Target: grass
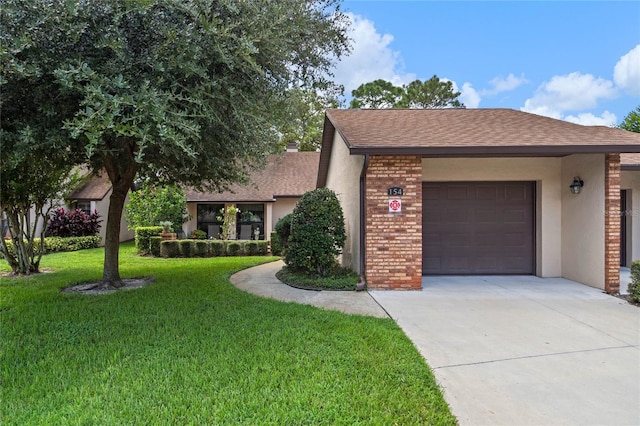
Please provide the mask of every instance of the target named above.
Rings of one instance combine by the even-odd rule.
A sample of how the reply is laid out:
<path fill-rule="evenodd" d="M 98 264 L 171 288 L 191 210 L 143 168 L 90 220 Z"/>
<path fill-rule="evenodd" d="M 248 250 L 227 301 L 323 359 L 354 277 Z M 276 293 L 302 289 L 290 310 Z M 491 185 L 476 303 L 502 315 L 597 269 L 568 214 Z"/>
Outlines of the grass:
<path fill-rule="evenodd" d="M 355 290 L 360 281 L 360 277 L 356 274 L 346 269 L 340 268 L 336 268 L 332 276 L 326 277 L 322 277 L 316 274 L 310 274 L 302 272 L 292 271 L 289 267 L 285 266 L 276 274 L 277 278 L 284 283 L 294 287 L 306 289 L 311 289 L 315 290 L 319 289 L 332 290 Z"/>
<path fill-rule="evenodd" d="M 392 320 L 357 316 L 264 299 L 243 292 L 230 285 L 228 278 L 234 272 L 272 259 L 266 258 L 155 259 L 135 256 L 131 243 L 121 249 L 121 273 L 123 277 L 153 276 L 157 282 L 141 289 L 99 296 L 60 293 L 63 286 L 100 279 L 103 253 L 101 249 L 46 255 L 41 265 L 53 272 L 22 278 L 2 278 L 0 285 L 0 363 L 1 391 L 0 418 L 3 425 L 94 424 L 107 425 L 136 424 L 288 424 L 456 424 L 429 369 L 415 348 Z M 7 271 L 4 261 L 0 269 Z"/>

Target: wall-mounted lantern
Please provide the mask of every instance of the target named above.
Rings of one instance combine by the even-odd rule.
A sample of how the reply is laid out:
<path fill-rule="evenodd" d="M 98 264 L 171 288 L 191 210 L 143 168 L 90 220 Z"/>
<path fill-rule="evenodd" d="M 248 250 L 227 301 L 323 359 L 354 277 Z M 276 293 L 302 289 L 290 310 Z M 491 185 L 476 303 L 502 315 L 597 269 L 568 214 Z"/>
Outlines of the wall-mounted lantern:
<path fill-rule="evenodd" d="M 575 176 L 573 182 L 569 187 L 570 189 L 572 194 L 578 194 L 582 191 L 581 190 L 584 185 L 584 181 L 579 178 L 581 177 Z"/>

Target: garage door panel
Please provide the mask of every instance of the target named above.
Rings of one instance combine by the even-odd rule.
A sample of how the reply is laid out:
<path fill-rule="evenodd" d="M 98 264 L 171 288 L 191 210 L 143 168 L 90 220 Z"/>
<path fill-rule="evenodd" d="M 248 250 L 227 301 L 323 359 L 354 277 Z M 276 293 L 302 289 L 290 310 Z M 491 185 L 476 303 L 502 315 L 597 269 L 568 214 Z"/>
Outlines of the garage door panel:
<path fill-rule="evenodd" d="M 423 274 L 532 274 L 534 270 L 534 182 L 439 182 L 423 184 L 423 190 L 431 195 L 423 200 Z"/>

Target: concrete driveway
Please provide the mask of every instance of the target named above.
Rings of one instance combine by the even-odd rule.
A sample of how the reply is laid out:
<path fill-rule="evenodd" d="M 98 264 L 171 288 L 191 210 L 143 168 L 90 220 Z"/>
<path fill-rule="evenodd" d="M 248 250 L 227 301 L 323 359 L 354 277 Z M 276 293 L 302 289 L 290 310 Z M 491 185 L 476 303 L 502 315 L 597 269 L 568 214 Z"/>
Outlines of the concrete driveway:
<path fill-rule="evenodd" d="M 640 425 L 640 308 L 595 289 L 564 279 L 543 279 L 530 276 L 504 277 L 431 277 L 423 279 L 423 290 L 419 292 L 369 291 L 374 298 L 400 326 L 418 348 L 433 369 L 454 414 L 462 425 Z"/>

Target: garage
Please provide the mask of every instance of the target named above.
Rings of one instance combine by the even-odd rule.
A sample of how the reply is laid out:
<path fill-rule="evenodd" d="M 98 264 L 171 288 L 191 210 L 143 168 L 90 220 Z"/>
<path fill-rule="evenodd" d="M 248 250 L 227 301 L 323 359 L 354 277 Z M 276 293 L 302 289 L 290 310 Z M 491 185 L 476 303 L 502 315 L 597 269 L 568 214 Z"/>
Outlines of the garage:
<path fill-rule="evenodd" d="M 423 239 L 422 262 L 424 275 L 501 274 L 533 274 L 535 270 L 534 182 L 423 182 Z"/>

